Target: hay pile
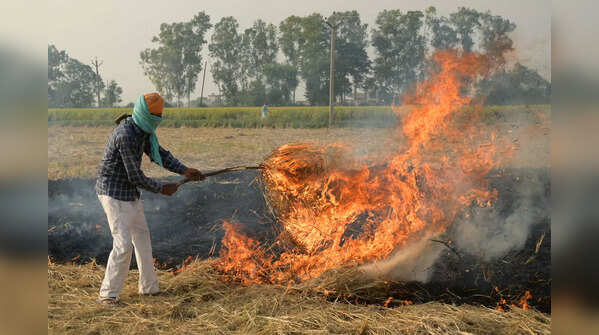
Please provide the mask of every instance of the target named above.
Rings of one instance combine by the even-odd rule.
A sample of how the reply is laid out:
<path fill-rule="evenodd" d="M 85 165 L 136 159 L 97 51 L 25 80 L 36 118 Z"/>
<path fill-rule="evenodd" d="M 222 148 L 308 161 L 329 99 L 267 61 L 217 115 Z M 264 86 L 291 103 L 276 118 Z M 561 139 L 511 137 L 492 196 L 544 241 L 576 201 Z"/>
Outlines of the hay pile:
<path fill-rule="evenodd" d="M 324 147 L 310 143 L 290 143 L 276 149 L 264 160 L 261 178 L 264 187 L 263 192 L 267 202 L 279 219 L 285 220 L 286 216 L 293 210 L 299 200 L 299 194 L 303 195 L 304 206 L 311 207 L 318 203 L 318 195 L 310 187 L 322 187 L 322 183 L 329 171 L 340 167 L 339 161 L 343 155 L 341 148 L 337 146 Z M 305 198 L 307 194 L 312 194 L 313 198 Z"/>
<path fill-rule="evenodd" d="M 116 309 L 105 309 L 95 303 L 104 268 L 92 262 L 85 265 L 48 265 L 49 304 L 48 309 L 48 334 L 55 334 L 231 334 L 303 334 L 436 334 L 459 333 L 494 334 L 546 334 L 550 332 L 550 317 L 537 311 L 516 309 L 505 312 L 471 305 L 455 306 L 437 302 L 388 308 L 378 305 L 365 305 L 345 303 L 349 291 L 359 294 L 376 295 L 378 284 L 364 280 L 352 272 L 332 272 L 316 280 L 292 287 L 261 285 L 245 287 L 223 282 L 209 261 L 194 261 L 176 277 L 166 271 L 158 271 L 164 296 L 140 297 L 137 293 L 137 271 L 131 271 L 120 299 L 127 305 Z"/>

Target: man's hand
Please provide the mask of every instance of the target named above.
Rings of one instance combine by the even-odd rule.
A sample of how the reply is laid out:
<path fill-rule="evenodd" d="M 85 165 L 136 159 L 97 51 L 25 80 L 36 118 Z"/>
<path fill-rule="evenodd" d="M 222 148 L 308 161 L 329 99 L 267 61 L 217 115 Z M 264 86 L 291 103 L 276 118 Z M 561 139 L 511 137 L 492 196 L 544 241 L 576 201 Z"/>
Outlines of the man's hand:
<path fill-rule="evenodd" d="M 198 170 L 194 168 L 186 168 L 184 172 L 184 176 L 188 179 L 189 179 L 193 181 L 197 181 L 204 180 L 205 178 L 205 176 Z"/>
<path fill-rule="evenodd" d="M 174 183 L 169 183 L 171 184 L 166 184 L 162 185 L 161 194 L 163 194 L 169 196 L 170 196 L 175 193 L 178 189 L 178 184 Z"/>

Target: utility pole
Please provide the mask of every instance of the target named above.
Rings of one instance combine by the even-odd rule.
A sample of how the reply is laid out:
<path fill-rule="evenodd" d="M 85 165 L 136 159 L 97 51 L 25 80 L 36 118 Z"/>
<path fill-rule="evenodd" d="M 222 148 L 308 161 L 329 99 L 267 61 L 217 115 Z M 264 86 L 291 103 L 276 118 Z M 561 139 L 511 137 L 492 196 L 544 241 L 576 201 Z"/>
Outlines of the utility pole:
<path fill-rule="evenodd" d="M 91 62 L 92 64 L 95 68 L 97 77 L 96 78 L 96 91 L 98 108 L 100 108 L 100 81 L 99 68 L 103 63 L 103 61 L 98 61 L 97 57 L 95 57 L 95 59 Z"/>
<path fill-rule="evenodd" d="M 330 77 L 329 100 L 329 121 L 328 128 L 331 128 L 333 122 L 334 100 L 334 52 L 335 34 L 335 30 L 338 25 L 333 25 L 328 21 L 324 21 L 330 28 Z"/>
<path fill-rule="evenodd" d="M 107 90 L 107 92 L 105 92 L 105 98 L 107 101 L 105 102 L 109 102 L 107 98 L 109 85 L 109 81 L 107 78 L 106 85 L 107 86 L 105 86 Z M 110 102 L 111 105 L 107 107 L 113 107 L 112 104 L 112 102 Z"/>
<path fill-rule="evenodd" d="M 200 107 L 202 107 L 203 99 L 203 95 L 205 79 L 207 65 L 207 61 L 205 61 L 205 64 L 203 74 L 203 78 L 201 92 L 200 103 Z"/>
<path fill-rule="evenodd" d="M 187 90 L 187 106 L 188 108 L 191 107 L 190 100 L 190 95 L 191 91 L 190 89 L 191 83 L 191 79 L 192 78 L 188 77 Z"/>

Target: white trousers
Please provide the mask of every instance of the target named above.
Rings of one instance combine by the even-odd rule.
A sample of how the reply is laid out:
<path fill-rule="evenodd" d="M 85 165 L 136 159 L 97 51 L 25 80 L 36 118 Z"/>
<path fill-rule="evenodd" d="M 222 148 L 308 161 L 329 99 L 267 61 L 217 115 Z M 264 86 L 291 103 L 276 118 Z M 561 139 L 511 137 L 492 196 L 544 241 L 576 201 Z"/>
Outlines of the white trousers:
<path fill-rule="evenodd" d="M 142 294 L 151 294 L 159 292 L 158 279 L 154 269 L 152 254 L 150 235 L 146 221 L 141 200 L 131 201 L 121 201 L 105 195 L 98 195 L 106 214 L 113 239 L 113 247 L 109 257 L 99 295 L 103 298 L 110 297 L 117 298 L 122 290 L 129 270 L 132 254 L 134 247 L 139 274 L 138 292 Z"/>

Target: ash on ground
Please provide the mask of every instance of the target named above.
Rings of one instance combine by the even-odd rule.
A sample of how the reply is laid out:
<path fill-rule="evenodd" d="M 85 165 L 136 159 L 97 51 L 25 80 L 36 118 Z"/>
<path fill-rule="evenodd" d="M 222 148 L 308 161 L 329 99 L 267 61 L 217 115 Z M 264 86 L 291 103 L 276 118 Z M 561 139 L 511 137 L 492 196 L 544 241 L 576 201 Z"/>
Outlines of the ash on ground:
<path fill-rule="evenodd" d="M 549 206 L 550 190 L 549 169 L 521 168 L 490 172 L 491 187 L 498 190 L 498 201 L 493 207 L 494 215 L 488 218 L 502 218 L 524 232 L 519 241 L 501 231 L 481 230 L 485 234 L 491 234 L 499 249 L 506 249 L 497 257 L 481 254 L 476 244 L 470 245 L 459 240 L 464 233 L 462 224 L 474 214 L 475 208 L 466 209 L 440 239 L 446 243 L 441 256 L 434 263 L 430 280 L 426 283 L 395 283 L 389 287 L 389 294 L 400 300 L 409 300 L 416 303 L 437 300 L 458 304 L 470 303 L 501 307 L 503 301 L 512 301 L 528 290 L 532 296 L 526 304 L 545 312 L 551 312 L 551 238 Z M 159 265 L 176 266 L 189 256 L 205 258 L 218 256 L 223 235 L 222 225 L 223 219 L 232 219 L 243 224 L 243 230 L 259 240 L 274 239 L 273 227 L 274 217 L 265 201 L 256 171 L 242 171 L 210 178 L 202 182 L 185 184 L 172 198 L 143 191 L 142 196 L 147 221 L 150 229 L 154 255 Z M 48 256 L 58 262 L 86 263 L 93 259 L 100 264 L 106 264 L 112 243 L 106 217 L 94 190 L 95 180 L 87 179 L 48 181 Z M 522 187 L 527 187 L 527 183 L 533 183 L 542 190 L 532 196 L 521 192 Z M 523 202 L 535 212 L 521 218 Z M 485 228 L 484 215 L 478 215 L 476 226 Z M 520 225 L 517 220 L 528 220 Z M 136 267 L 134 257 L 131 266 Z M 165 179 L 166 183 L 175 179 Z"/>

